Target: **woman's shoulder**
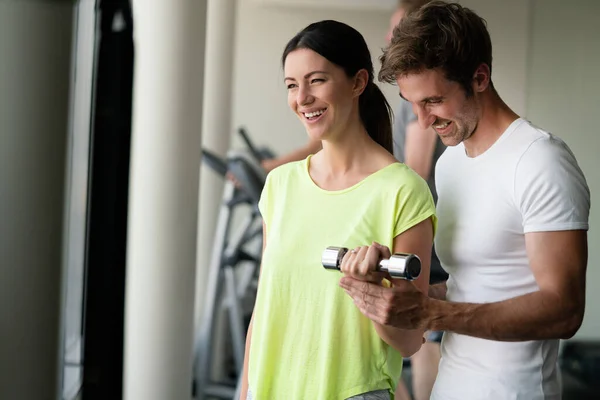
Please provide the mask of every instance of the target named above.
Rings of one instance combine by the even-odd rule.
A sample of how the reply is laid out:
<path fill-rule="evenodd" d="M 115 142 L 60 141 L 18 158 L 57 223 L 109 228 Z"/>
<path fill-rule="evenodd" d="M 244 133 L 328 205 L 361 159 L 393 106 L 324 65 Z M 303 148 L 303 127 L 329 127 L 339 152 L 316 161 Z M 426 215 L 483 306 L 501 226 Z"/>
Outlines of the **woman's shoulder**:
<path fill-rule="evenodd" d="M 371 182 L 376 187 L 372 187 L 374 193 L 377 192 L 387 198 L 405 199 L 401 201 L 428 202 L 432 197 L 431 191 L 426 181 L 412 169 L 403 163 L 397 162 L 391 164 L 384 168 L 377 174 L 377 178 Z"/>
<path fill-rule="evenodd" d="M 427 182 L 418 174 L 404 163 L 394 162 L 381 170 L 381 179 L 386 181 L 389 184 L 396 187 L 404 187 L 409 186 L 422 187 L 423 185 L 427 186 Z"/>
<path fill-rule="evenodd" d="M 283 164 L 275 168 L 269 172 L 266 178 L 267 182 L 281 182 L 293 180 L 301 177 L 306 169 L 307 159 L 298 161 L 294 161 Z"/>

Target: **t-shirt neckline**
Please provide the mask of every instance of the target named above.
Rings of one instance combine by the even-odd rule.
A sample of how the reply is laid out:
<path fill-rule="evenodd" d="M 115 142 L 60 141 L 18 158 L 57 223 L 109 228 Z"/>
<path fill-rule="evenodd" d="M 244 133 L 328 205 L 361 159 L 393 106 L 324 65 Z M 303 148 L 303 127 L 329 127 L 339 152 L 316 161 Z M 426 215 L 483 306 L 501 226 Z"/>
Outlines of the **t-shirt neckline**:
<path fill-rule="evenodd" d="M 361 186 L 366 182 L 372 179 L 376 176 L 380 174 L 384 171 L 389 169 L 395 165 L 402 165 L 398 162 L 394 162 L 372 173 L 353 185 L 343 189 L 337 190 L 327 190 L 320 187 L 312 178 L 309 171 L 310 161 L 313 155 L 311 154 L 305 159 L 304 164 L 304 169 L 305 175 L 310 185 L 316 190 L 324 194 L 331 195 L 338 195 L 346 193 L 354 190 Z"/>
<path fill-rule="evenodd" d="M 494 150 L 515 131 L 519 125 L 526 120 L 520 116 L 511 123 L 494 143 L 484 152 L 478 156 L 474 157 L 469 157 L 466 152 L 466 150 L 463 143 L 461 143 L 462 147 L 462 153 L 464 154 L 464 158 L 469 162 L 473 163 L 478 162 L 487 158 L 496 151 Z"/>

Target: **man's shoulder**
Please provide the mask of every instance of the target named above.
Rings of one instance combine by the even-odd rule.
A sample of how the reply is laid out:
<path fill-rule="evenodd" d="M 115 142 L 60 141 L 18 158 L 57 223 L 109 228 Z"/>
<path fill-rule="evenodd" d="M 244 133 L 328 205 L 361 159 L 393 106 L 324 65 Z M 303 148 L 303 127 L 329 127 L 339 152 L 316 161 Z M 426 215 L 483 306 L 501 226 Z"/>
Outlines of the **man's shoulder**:
<path fill-rule="evenodd" d="M 525 123 L 521 124 L 516 135 L 512 135 L 514 138 L 513 148 L 518 150 L 520 154 L 519 165 L 527 165 L 535 167 L 543 168 L 561 163 L 557 161 L 564 161 L 577 164 L 575 156 L 568 145 L 562 138 L 527 121 Z"/>
<path fill-rule="evenodd" d="M 521 150 L 524 153 L 533 148 L 539 148 L 544 149 L 541 151 L 551 151 L 568 149 L 568 147 L 562 139 L 549 131 L 538 126 L 527 120 L 522 120 L 520 124 L 515 129 L 513 133 L 510 137 L 512 148 Z"/>

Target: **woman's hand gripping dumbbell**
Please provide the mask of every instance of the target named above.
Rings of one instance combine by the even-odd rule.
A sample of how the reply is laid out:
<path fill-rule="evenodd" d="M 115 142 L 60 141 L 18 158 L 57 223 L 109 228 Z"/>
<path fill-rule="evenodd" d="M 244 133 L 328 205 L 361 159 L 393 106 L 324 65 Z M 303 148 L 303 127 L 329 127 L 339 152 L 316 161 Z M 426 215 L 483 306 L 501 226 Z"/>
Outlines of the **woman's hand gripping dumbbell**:
<path fill-rule="evenodd" d="M 396 279 L 402 279 L 410 281 L 417 279 L 421 271 L 421 262 L 418 256 L 414 254 L 400 253 L 395 253 L 388 259 L 382 259 L 378 261 L 375 271 L 389 274 L 390 277 Z M 329 246 L 322 252 L 322 264 L 325 269 L 332 269 L 341 270 L 342 265 L 345 255 L 351 257 L 355 254 L 362 251 L 367 252 L 367 247 L 351 250 L 349 255 L 349 248 Z M 361 254 L 361 259 L 367 258 L 365 254 Z M 366 276 L 368 271 L 361 271 Z"/>

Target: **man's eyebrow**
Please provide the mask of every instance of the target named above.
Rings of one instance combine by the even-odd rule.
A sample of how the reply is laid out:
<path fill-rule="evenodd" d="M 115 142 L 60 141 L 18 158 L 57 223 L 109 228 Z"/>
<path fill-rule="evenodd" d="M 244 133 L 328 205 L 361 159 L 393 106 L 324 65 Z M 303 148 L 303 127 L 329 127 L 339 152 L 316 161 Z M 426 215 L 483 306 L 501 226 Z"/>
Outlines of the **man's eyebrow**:
<path fill-rule="evenodd" d="M 314 71 L 310 72 L 304 76 L 304 79 L 306 79 L 315 74 L 327 74 L 327 72 L 326 71 L 316 70 L 318 71 Z M 291 77 L 285 77 L 284 80 L 291 80 L 295 81 L 295 79 Z"/>
<path fill-rule="evenodd" d="M 438 95 L 436 96 L 431 96 L 424 98 L 423 99 L 418 102 L 420 103 L 424 103 L 435 102 L 440 101 L 444 99 L 444 96 Z M 399 96 L 406 101 L 408 101 L 402 94 L 399 90 Z"/>
<path fill-rule="evenodd" d="M 421 102 L 427 103 L 432 102 L 436 102 L 442 100 L 443 100 L 444 97 L 442 96 L 429 96 L 431 97 L 427 97 L 421 100 Z"/>

